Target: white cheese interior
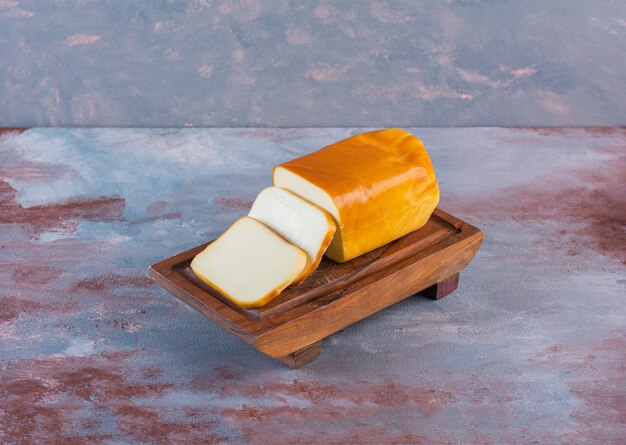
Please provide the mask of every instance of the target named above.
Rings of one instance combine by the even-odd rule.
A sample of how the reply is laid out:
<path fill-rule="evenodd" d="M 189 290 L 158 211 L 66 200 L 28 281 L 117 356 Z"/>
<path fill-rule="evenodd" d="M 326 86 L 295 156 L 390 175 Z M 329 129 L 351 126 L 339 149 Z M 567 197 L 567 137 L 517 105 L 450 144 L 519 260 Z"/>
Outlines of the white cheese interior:
<path fill-rule="evenodd" d="M 307 255 L 307 264 L 303 273 L 308 275 L 317 265 L 327 246 L 329 232 L 334 231 L 334 224 L 323 210 L 290 192 L 278 187 L 268 187 L 259 193 L 249 213 L 250 216 L 264 223 L 288 241 L 304 250 Z"/>
<path fill-rule="evenodd" d="M 236 222 L 216 240 L 194 258 L 191 264 L 192 270 L 203 279 L 239 304 L 247 306 L 263 303 L 264 299 L 281 291 L 300 275 L 306 265 L 307 255 L 299 248 L 287 242 L 272 230 L 252 217 L 243 217 Z"/>
<path fill-rule="evenodd" d="M 319 206 L 328 212 L 334 217 L 336 222 L 340 224 L 339 212 L 332 199 L 325 191 L 294 173 L 279 166 L 273 170 L 273 182 L 275 186 L 286 189 Z"/>
<path fill-rule="evenodd" d="M 340 256 L 339 253 L 343 248 L 341 228 L 341 221 L 339 212 L 333 200 L 327 192 L 296 174 L 282 167 L 278 166 L 273 171 L 273 184 L 278 187 L 286 189 L 303 198 L 317 205 L 327 211 L 334 217 L 336 224 L 336 232 L 326 252 L 332 256 Z"/>

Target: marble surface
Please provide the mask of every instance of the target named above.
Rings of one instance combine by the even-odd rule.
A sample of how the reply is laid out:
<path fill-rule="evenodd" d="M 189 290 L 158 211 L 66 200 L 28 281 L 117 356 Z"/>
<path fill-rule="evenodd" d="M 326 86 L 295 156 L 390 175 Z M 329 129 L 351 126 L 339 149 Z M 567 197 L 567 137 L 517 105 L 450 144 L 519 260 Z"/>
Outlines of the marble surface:
<path fill-rule="evenodd" d="M 0 0 L 0 126 L 329 126 L 626 125 L 626 2 L 619 0 L 474 0 L 381 0 L 308 1 L 266 0 L 86 1 Z"/>
<path fill-rule="evenodd" d="M 412 297 L 326 339 L 320 359 L 299 370 L 288 369 L 225 332 L 151 282 L 146 275 L 147 265 L 214 237 L 248 209 L 257 192 L 270 183 L 271 166 L 363 130 L 359 129 L 65 129 L 5 132 L 0 138 L 0 443 L 213 443 L 236 444 L 301 443 L 621 443 L 626 435 L 626 199 L 626 130 L 618 128 L 572 129 L 501 128 L 407 129 L 423 139 L 431 154 L 442 190 L 442 208 L 484 229 L 485 244 L 462 276 L 459 290 L 440 301 Z"/>

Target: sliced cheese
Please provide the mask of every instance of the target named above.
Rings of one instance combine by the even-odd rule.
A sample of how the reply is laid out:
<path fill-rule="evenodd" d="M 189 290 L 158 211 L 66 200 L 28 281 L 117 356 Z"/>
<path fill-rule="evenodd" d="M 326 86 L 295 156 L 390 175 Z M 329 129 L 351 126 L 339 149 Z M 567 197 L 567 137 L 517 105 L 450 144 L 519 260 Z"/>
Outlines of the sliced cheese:
<path fill-rule="evenodd" d="M 305 200 L 286 190 L 276 187 L 268 187 L 259 193 L 252 206 L 249 215 L 265 224 L 291 243 L 299 247 L 307 253 L 307 263 L 301 275 L 292 284 L 298 284 L 305 280 L 318 266 L 324 253 L 331 241 L 336 230 L 336 226 L 332 215 L 320 207 Z"/>
<path fill-rule="evenodd" d="M 389 129 L 359 134 L 275 167 L 273 171 L 273 185 L 289 190 L 328 211 L 336 219 L 337 231 L 326 253 L 329 258 L 339 262 L 346 261 L 381 246 L 423 226 L 428 220 L 439 201 L 439 189 L 430 158 L 420 140 L 401 129 Z"/>
<path fill-rule="evenodd" d="M 251 217 L 243 217 L 230 226 L 225 232 L 192 260 L 191 268 L 198 277 L 240 306 L 249 308 L 262 306 L 278 295 L 285 288 L 301 275 L 307 263 L 307 255 L 302 249 L 289 243 L 267 226 Z"/>

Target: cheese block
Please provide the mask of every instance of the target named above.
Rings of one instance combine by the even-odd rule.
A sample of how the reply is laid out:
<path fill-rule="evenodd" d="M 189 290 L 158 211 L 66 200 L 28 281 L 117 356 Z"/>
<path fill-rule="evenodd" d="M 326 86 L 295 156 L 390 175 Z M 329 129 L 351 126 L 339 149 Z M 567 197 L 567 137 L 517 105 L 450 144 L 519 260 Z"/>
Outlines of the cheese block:
<path fill-rule="evenodd" d="M 191 261 L 191 268 L 198 277 L 223 295 L 242 307 L 249 308 L 262 306 L 275 297 L 285 288 L 301 275 L 307 263 L 307 254 L 301 249 L 288 242 L 264 224 L 251 217 L 246 216 L 236 221 L 218 238 L 210 244 Z"/>
<path fill-rule="evenodd" d="M 268 187 L 260 192 L 254 202 L 248 215 L 262 222 L 288 241 L 304 250 L 307 255 L 307 262 L 302 274 L 293 282 L 294 286 L 305 280 L 318 266 L 324 253 L 331 241 L 336 230 L 336 226 L 332 215 L 318 206 L 307 201 L 286 190 L 276 187 Z"/>
<path fill-rule="evenodd" d="M 273 168 L 273 181 L 274 185 L 288 190 L 328 211 L 336 219 L 337 231 L 326 253 L 329 258 L 339 262 L 346 261 L 381 246 L 423 226 L 439 202 L 439 189 L 430 158 L 422 142 L 412 135 L 400 129 L 388 129 L 359 134 Z"/>

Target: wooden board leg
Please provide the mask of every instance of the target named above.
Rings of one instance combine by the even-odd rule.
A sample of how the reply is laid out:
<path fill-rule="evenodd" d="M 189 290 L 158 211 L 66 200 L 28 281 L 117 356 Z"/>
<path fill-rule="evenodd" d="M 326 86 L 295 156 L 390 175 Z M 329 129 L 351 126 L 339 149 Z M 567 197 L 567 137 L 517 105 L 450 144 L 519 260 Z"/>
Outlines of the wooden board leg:
<path fill-rule="evenodd" d="M 280 360 L 292 368 L 299 368 L 304 365 L 315 360 L 320 356 L 321 350 L 322 341 L 321 340 L 312 344 L 282 358 Z"/>
<path fill-rule="evenodd" d="M 421 294 L 433 299 L 437 300 L 442 298 L 448 295 L 456 290 L 458 286 L 460 274 L 456 272 L 456 274 L 420 292 Z"/>

